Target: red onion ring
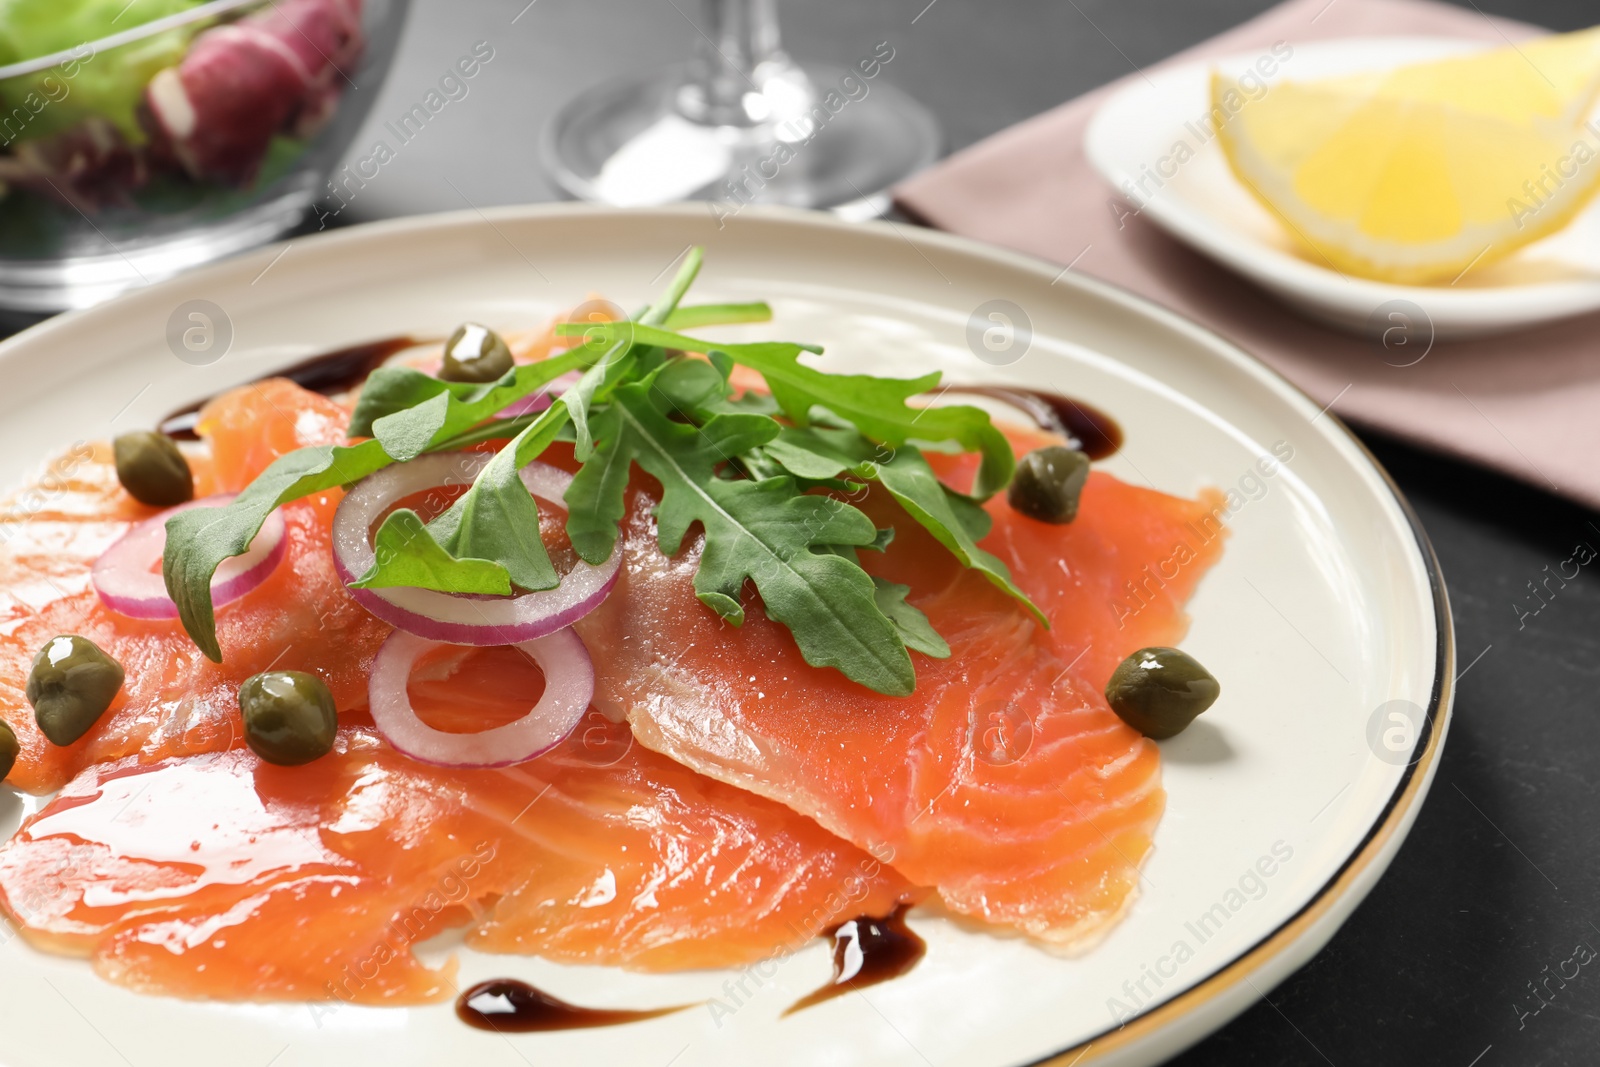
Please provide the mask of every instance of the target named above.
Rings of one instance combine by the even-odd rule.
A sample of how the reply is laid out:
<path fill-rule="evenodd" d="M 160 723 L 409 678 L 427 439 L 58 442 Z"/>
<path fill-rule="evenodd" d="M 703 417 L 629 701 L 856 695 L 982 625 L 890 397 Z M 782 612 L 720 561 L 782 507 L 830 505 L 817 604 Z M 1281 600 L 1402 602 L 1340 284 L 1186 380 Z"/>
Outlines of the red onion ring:
<path fill-rule="evenodd" d="M 222 494 L 188 502 L 161 512 L 133 527 L 105 551 L 92 568 L 91 580 L 102 602 L 112 610 L 135 619 L 176 619 L 180 613 L 168 594 L 159 567 L 166 541 L 166 520 L 175 514 L 197 507 L 224 506 L 233 501 L 237 494 Z M 245 553 L 223 561 L 211 580 L 211 596 L 217 608 L 238 599 L 263 582 L 279 566 L 286 553 L 285 524 L 279 511 L 272 511 Z"/>
<path fill-rule="evenodd" d="M 496 418 L 505 419 L 541 412 L 548 408 L 552 401 L 551 393 L 541 390 L 530 394 L 515 401 L 496 413 Z"/>
<path fill-rule="evenodd" d="M 540 412 L 549 407 L 555 397 L 577 383 L 580 376 L 578 372 L 572 371 L 557 377 L 538 390 L 512 403 L 497 413 L 496 418 L 508 418 Z"/>
<path fill-rule="evenodd" d="M 352 594 L 368 611 L 389 624 L 427 639 L 456 644 L 487 646 L 516 644 L 541 637 L 566 627 L 601 603 L 614 585 L 620 568 L 621 552 L 615 550 L 609 560 L 598 566 L 580 560 L 555 589 L 502 596 L 460 595 L 409 587 L 368 589 L 350 588 Z M 371 569 L 376 559 L 370 532 L 379 516 L 404 497 L 440 487 L 468 485 L 492 457 L 481 452 L 451 452 L 426 455 L 376 472 L 349 489 L 336 512 L 332 532 L 335 563 L 342 580 L 349 584 Z M 560 507 L 572 475 L 537 461 L 520 471 L 521 480 L 533 495 Z"/>
<path fill-rule="evenodd" d="M 388 637 L 375 658 L 369 685 L 370 711 L 376 728 L 397 751 L 419 762 L 449 767 L 502 767 L 525 762 L 557 745 L 577 727 L 589 707 L 595 686 L 592 661 L 585 645 L 571 629 L 562 629 L 539 639 L 516 643 L 516 647 L 534 659 L 545 675 L 545 689 L 538 703 L 514 722 L 475 733 L 451 733 L 430 728 L 417 717 L 408 693 L 409 675 L 420 656 L 444 644 L 398 630 Z"/>

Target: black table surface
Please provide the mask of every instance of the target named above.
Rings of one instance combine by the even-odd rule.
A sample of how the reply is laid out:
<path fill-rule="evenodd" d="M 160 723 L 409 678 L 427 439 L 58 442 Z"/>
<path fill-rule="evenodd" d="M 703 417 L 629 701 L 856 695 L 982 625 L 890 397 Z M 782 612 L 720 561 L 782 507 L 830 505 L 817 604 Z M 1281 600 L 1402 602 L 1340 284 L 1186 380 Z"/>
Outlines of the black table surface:
<path fill-rule="evenodd" d="M 1431 794 L 1391 869 L 1322 953 L 1229 1025 L 1173 1061 L 1186 1067 L 1267 1064 L 1440 1064 L 1455 1067 L 1600 1063 L 1600 966 L 1587 966 L 1563 983 L 1547 980 L 1580 944 L 1600 945 L 1600 816 L 1600 708 L 1600 585 L 1587 573 L 1567 583 L 1537 615 L 1521 616 L 1530 581 L 1541 580 L 1582 541 L 1600 547 L 1600 515 L 1534 489 L 1371 433 L 1361 434 L 1415 506 L 1440 558 L 1452 600 L 1461 668 L 1453 725 Z M 339 222 L 555 198 L 535 159 L 538 131 L 569 95 L 610 76 L 677 60 L 691 48 L 700 5 L 690 0 L 417 0 L 405 40 L 351 159 L 380 137 L 381 123 L 406 111 L 476 42 L 488 41 L 496 55 L 462 99 L 404 148 L 340 215 Z M 1064 0 L 811 0 L 782 7 L 787 48 L 800 59 L 849 63 L 867 45 L 889 39 L 898 49 L 889 78 L 934 109 L 954 150 L 1235 25 L 1271 5 L 1261 0 Z M 1461 0 L 1464 6 L 1561 29 L 1581 28 L 1598 17 L 1592 0 Z"/>

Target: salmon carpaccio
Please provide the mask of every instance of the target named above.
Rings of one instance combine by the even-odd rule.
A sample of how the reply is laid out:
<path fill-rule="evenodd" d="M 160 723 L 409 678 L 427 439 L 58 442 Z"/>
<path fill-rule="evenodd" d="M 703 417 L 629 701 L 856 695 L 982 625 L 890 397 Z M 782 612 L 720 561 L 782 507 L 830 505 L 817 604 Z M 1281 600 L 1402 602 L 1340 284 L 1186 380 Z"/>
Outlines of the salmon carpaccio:
<path fill-rule="evenodd" d="M 947 660 L 916 656 L 917 688 L 907 699 L 883 696 L 804 663 L 786 629 L 753 611 L 737 630 L 696 602 L 692 585 L 698 546 L 671 560 L 659 553 L 648 492 L 636 487 L 624 528 L 622 578 L 603 605 L 575 625 L 596 659 L 596 705 L 631 722 L 638 741 L 710 776 L 784 803 L 892 864 L 915 884 L 934 888 L 949 911 L 1069 949 L 1085 948 L 1114 923 L 1130 903 L 1164 803 L 1158 748 L 1112 713 L 1101 692 L 1117 662 L 1142 646 L 1176 644 L 1188 625 L 1182 606 L 1221 549 L 1220 495 L 1188 500 L 1128 485 L 1103 472 L 1093 472 L 1073 524 L 1053 525 L 1023 517 L 999 497 L 987 504 L 994 526 L 982 545 L 1000 557 L 1053 624 L 1048 632 L 976 571 L 968 570 L 892 503 L 871 496 L 862 507 L 897 533 L 889 552 L 861 555 L 869 572 L 912 587 L 911 597 L 953 649 Z M 929 456 L 948 483 L 969 487 L 977 459 Z M 1054 440 L 1026 431 L 1008 431 L 1018 454 Z"/>
<path fill-rule="evenodd" d="M 892 552 L 863 558 L 873 572 L 904 583 L 955 651 L 944 662 L 917 657 L 919 686 L 912 698 L 886 699 L 802 662 L 787 633 L 754 611 L 741 629 L 727 627 L 693 598 L 694 548 L 672 561 L 655 549 L 648 493 L 636 485 L 624 534 L 624 576 L 608 601 L 579 627 L 597 662 L 597 706 L 633 726 L 596 726 L 627 752 L 597 760 L 580 732 L 554 752 L 510 771 L 441 770 L 400 758 L 371 731 L 365 707 L 369 665 L 389 629 L 357 606 L 332 569 L 328 531 L 338 491 L 285 507 L 290 552 L 269 581 L 217 613 L 224 665 L 200 657 L 177 623 L 132 621 L 102 608 L 86 579 L 95 557 L 148 511 L 121 493 L 104 446 L 81 446 L 72 465 L 12 502 L 0 552 L 0 589 L 9 594 L 0 637 L 0 712 L 23 746 L 9 783 L 33 792 L 67 789 L 0 851 L 0 906 L 36 946 L 91 956 L 102 974 L 141 990 L 218 998 L 416 1002 L 448 995 L 453 975 L 418 963 L 410 946 L 450 926 L 482 949 L 655 970 L 737 965 L 782 953 L 854 914 L 882 915 L 933 890 L 952 911 L 1059 944 L 1083 944 L 1126 908 L 1162 805 L 1157 748 L 1121 724 L 1098 694 L 1112 667 L 1137 646 L 1176 642 L 1184 627 L 1182 605 L 1219 550 L 1214 500 L 1185 501 L 1093 474 L 1074 525 L 1044 526 L 991 502 L 996 525 L 986 542 L 1055 624 L 1047 633 L 882 499 L 863 505 L 898 532 Z M 302 445 L 343 440 L 348 409 L 279 380 L 226 393 L 201 414 L 209 454 L 194 456 L 199 493 L 239 490 L 277 456 Z M 329 682 L 342 718 L 337 752 L 304 768 L 264 766 L 241 745 L 236 690 L 242 679 L 270 667 L 313 671 Z M 58 631 L 86 634 L 128 667 L 128 682 L 111 711 L 76 745 L 54 749 L 39 735 L 21 690 L 35 649 Z M 467 730 L 512 689 L 499 667 L 464 671 L 433 690 L 446 718 Z M 971 480 L 970 461 L 930 456 L 952 486 Z M 1043 441 L 1021 433 L 1019 451 Z"/>

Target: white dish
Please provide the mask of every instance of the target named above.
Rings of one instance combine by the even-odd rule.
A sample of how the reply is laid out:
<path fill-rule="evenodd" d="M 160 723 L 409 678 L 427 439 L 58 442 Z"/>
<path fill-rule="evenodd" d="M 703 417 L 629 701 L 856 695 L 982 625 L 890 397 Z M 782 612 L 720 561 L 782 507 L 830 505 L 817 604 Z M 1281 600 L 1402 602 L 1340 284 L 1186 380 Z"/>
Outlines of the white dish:
<path fill-rule="evenodd" d="M 1215 484 L 1240 494 L 1228 550 L 1193 602 L 1188 647 L 1223 680 L 1224 696 L 1202 723 L 1164 746 L 1168 803 L 1139 900 L 1102 945 L 1074 960 L 914 913 L 930 953 L 908 976 L 779 1020 L 782 1008 L 827 979 L 827 952 L 820 942 L 776 966 L 732 1016 L 700 1008 L 625 1027 L 503 1038 L 465 1028 L 446 1004 L 400 1009 L 217 1004 L 144 997 L 100 981 L 83 962 L 40 955 L 14 936 L 0 948 L 0 1002 L 8 1005 L 0 1058 L 7 1067 L 60 1067 L 111 1062 L 425 1065 L 444 1062 L 693 1065 L 753 1063 L 1001 1067 L 1042 1060 L 1148 1065 L 1223 1024 L 1311 957 L 1376 882 L 1410 827 L 1436 767 L 1450 709 L 1453 647 L 1445 595 L 1430 551 L 1406 508 L 1357 441 L 1295 389 L 1222 339 L 1130 295 L 1023 257 L 931 232 L 751 208 L 721 230 L 700 207 L 633 212 L 560 206 L 446 215 L 361 227 L 265 250 L 34 328 L 0 346 L 0 484 L 17 484 L 54 448 L 153 423 L 172 408 L 330 347 L 402 333 L 436 334 L 467 318 L 512 327 L 532 325 L 594 291 L 632 307 L 651 295 L 688 244 L 709 246 L 696 298 L 771 299 L 777 321 L 734 332 L 821 342 L 835 361 L 896 374 L 937 366 L 966 381 L 1012 381 L 1068 391 L 1116 417 L 1128 442 L 1105 466 L 1123 478 L 1184 494 Z M 463 982 L 511 974 L 582 1005 L 644 1007 L 718 998 L 727 1008 L 732 972 L 650 976 L 462 952 Z M 199 298 L 225 309 L 234 341 L 224 359 L 198 368 L 175 358 L 164 337 L 175 308 Z M 987 320 L 971 321 L 974 309 L 1000 299 L 1031 319 L 1031 342 L 1005 367 L 975 358 Z M 1417 707 L 1418 728 L 1391 753 L 1367 742 L 1391 700 Z M 1118 1028 L 1108 1002 L 1144 982 L 1137 1017 Z M 1253 464 L 1282 441 L 1294 457 L 1263 479 Z M 1225 913 L 1202 943 L 1191 925 L 1219 905 Z M 0 800 L 0 832 L 10 833 L 24 805 Z M 1194 953 L 1178 967 L 1170 955 L 1180 940 Z M 1271 877 L 1250 874 L 1277 849 Z"/>
<path fill-rule="evenodd" d="M 1487 335 L 1600 310 L 1600 203 L 1589 205 L 1566 229 L 1524 248 L 1500 263 L 1470 268 L 1452 284 L 1404 286 L 1344 275 L 1300 253 L 1276 220 L 1232 174 L 1210 125 L 1209 77 L 1214 69 L 1237 75 L 1252 69 L 1269 85 L 1280 80 L 1303 80 L 1389 67 L 1482 49 L 1488 45 L 1456 38 L 1356 38 L 1287 46 L 1286 59 L 1269 50 L 1155 72 L 1131 83 L 1102 104 L 1085 133 L 1085 150 L 1093 166 L 1134 207 L 1168 233 L 1268 290 L 1313 318 L 1360 333 L 1388 328 L 1395 321 L 1373 313 L 1392 300 L 1409 301 L 1430 320 L 1437 340 Z M 1193 156 L 1178 164 L 1180 142 Z"/>

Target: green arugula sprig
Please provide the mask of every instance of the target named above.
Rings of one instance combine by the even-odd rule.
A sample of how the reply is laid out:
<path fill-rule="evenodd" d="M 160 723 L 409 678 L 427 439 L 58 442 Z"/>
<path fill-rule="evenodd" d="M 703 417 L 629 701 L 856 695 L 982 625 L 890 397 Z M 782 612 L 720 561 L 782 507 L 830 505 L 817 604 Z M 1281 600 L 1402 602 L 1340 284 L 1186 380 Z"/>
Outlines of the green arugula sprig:
<path fill-rule="evenodd" d="M 809 664 L 833 667 L 879 693 L 906 695 L 916 686 L 910 651 L 939 658 L 950 648 L 907 597 L 911 589 L 868 576 L 859 563 L 860 550 L 884 551 L 894 536 L 845 499 L 876 481 L 957 558 L 1044 618 L 1012 581 L 1004 563 L 977 546 L 990 524 L 979 502 L 1008 483 L 1015 461 L 1008 443 L 983 410 L 972 406 L 917 406 L 908 402 L 938 386 L 938 373 L 910 380 L 824 373 L 801 359 L 816 348 L 790 343 L 720 344 L 678 332 L 717 323 L 765 321 L 771 313 L 764 303 L 679 306 L 701 263 L 701 251 L 693 248 L 665 294 L 631 322 L 562 324 L 556 332 L 578 340 L 572 348 L 485 385 L 450 383 L 408 368 L 381 368 L 365 384 L 349 430 L 358 443 L 302 449 L 279 458 L 227 507 L 192 509 L 170 518 L 163 574 L 187 631 L 206 655 L 220 662 L 209 580 L 222 560 L 244 552 L 273 507 L 358 480 L 392 463 L 492 440 L 507 440 L 452 507 L 428 523 L 408 508 L 393 512 L 376 533 L 378 562 L 353 585 L 493 594 L 550 588 L 560 583 L 539 533 L 539 509 L 518 474 L 558 439 L 572 440 L 580 467 L 565 497 L 568 534 L 582 559 L 601 564 L 617 549 L 631 469 L 638 465 L 663 487 L 655 512 L 660 550 L 676 556 L 695 525 L 705 537 L 694 583 L 697 598 L 734 626 L 744 620 L 743 590 L 753 582 L 769 617 L 787 626 Z M 918 449 L 943 447 L 980 454 L 973 496 L 956 493 L 940 483 Z M 542 412 L 500 418 L 502 410 L 573 370 L 582 375 Z M 736 362 L 761 374 L 771 394 L 734 395 L 729 376 Z"/>
<path fill-rule="evenodd" d="M 223 560 L 244 553 L 272 510 L 283 504 L 333 488 L 352 484 L 394 462 L 402 462 L 424 452 L 454 450 L 474 426 L 592 357 L 597 346 L 586 343 L 550 360 L 519 366 L 498 381 L 483 386 L 446 383 L 408 368 L 381 368 L 370 377 L 352 422 L 352 435 L 375 434 L 373 438 L 349 446 L 323 445 L 298 449 L 275 460 L 227 506 L 193 508 L 168 518 L 163 570 L 166 587 L 192 640 L 208 658 L 221 663 L 209 583 Z"/>

